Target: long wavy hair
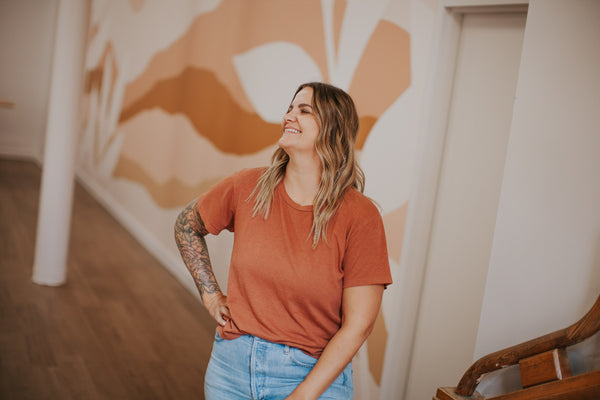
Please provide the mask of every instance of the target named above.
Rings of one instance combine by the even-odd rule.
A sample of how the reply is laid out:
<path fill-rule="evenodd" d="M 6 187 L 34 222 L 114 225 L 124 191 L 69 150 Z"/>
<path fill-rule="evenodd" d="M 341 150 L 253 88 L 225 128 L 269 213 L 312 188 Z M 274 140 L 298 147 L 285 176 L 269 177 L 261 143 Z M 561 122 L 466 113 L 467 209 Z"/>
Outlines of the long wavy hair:
<path fill-rule="evenodd" d="M 300 90 L 309 86 L 313 91 L 312 105 L 319 128 L 319 132 L 315 142 L 315 148 L 322 165 L 322 172 L 317 193 L 313 201 L 313 221 L 310 234 L 313 239 L 312 247 L 315 248 L 321 238 L 327 242 L 326 233 L 328 223 L 338 209 L 346 192 L 350 188 L 354 188 L 362 193 L 364 189 L 365 177 L 355 156 L 355 141 L 358 133 L 359 121 L 353 100 L 346 92 L 334 86 L 319 82 L 311 82 L 300 85 L 294 95 L 293 99 Z M 267 219 L 272 202 L 274 190 L 284 177 L 289 159 L 289 155 L 281 148 L 277 148 L 271 159 L 271 164 L 260 177 L 256 186 L 248 199 L 254 198 L 253 216 L 262 215 Z"/>

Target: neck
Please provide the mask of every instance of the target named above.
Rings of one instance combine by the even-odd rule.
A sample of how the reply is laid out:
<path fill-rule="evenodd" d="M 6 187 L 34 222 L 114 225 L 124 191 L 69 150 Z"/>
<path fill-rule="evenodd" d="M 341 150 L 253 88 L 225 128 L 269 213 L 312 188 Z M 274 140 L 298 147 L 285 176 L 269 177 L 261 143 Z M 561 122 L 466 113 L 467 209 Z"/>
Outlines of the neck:
<path fill-rule="evenodd" d="M 321 168 L 320 163 L 310 162 L 299 162 L 291 157 L 286 167 L 286 171 L 283 181 L 288 196 L 297 203 L 301 205 L 312 205 L 318 190 L 321 176 Z"/>

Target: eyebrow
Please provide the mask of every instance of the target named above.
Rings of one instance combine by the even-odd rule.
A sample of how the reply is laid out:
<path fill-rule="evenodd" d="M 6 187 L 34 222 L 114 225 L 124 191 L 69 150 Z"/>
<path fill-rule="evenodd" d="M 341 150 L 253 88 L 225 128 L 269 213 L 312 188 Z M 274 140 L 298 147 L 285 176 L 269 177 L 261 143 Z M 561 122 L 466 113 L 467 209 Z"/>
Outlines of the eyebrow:
<path fill-rule="evenodd" d="M 310 104 L 302 103 L 296 106 L 299 107 L 308 107 L 313 108 Z"/>

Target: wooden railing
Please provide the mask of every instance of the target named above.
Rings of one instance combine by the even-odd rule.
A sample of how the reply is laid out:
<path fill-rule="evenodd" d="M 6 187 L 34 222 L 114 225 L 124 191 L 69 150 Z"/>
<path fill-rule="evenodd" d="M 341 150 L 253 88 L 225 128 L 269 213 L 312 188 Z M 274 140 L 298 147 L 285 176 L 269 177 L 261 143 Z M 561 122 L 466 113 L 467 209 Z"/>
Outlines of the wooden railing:
<path fill-rule="evenodd" d="M 536 399 L 550 398 L 555 399 L 579 398 L 584 399 L 600 399 L 600 370 L 587 373 L 572 377 L 567 357 L 566 348 L 582 341 L 591 336 L 600 330 L 600 295 L 595 303 L 585 316 L 571 326 L 526 342 L 489 354 L 476 361 L 465 373 L 456 388 L 439 388 L 433 400 L 484 399 L 481 395 L 475 392 L 476 387 L 484 374 L 512 365 L 519 364 L 523 390 L 492 398 L 497 400 Z"/>

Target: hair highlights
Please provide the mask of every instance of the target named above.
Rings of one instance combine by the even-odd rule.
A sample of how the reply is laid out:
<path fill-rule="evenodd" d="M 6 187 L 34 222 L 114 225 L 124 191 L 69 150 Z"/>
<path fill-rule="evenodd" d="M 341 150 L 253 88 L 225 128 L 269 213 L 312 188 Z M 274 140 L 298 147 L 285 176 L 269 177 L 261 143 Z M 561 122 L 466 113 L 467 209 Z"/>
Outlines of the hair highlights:
<path fill-rule="evenodd" d="M 356 160 L 354 144 L 358 133 L 359 121 L 353 100 L 346 92 L 334 86 L 318 82 L 301 84 L 293 96 L 306 87 L 311 87 L 313 91 L 313 109 L 320 129 L 315 144 L 316 151 L 322 164 L 322 172 L 318 190 L 313 203 L 313 221 L 311 231 L 313 238 L 313 248 L 315 248 L 321 238 L 326 241 L 327 224 L 339 207 L 344 195 L 349 188 L 354 188 L 361 192 L 364 192 L 364 174 Z M 269 213 L 275 187 L 280 183 L 284 176 L 289 157 L 283 149 L 278 148 L 272 156 L 270 167 L 261 176 L 254 190 L 248 199 L 255 197 L 254 216 L 262 214 L 266 220 Z"/>

